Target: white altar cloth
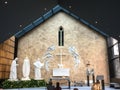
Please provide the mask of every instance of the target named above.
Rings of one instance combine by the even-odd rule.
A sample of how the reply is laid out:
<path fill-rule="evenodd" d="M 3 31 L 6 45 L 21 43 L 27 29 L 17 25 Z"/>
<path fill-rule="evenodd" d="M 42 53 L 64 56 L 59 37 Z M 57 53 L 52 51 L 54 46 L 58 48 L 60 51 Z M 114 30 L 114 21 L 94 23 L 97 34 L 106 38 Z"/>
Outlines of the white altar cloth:
<path fill-rule="evenodd" d="M 70 76 L 70 72 L 69 74 L 70 69 L 68 68 L 54 68 L 53 71 L 53 76 Z"/>

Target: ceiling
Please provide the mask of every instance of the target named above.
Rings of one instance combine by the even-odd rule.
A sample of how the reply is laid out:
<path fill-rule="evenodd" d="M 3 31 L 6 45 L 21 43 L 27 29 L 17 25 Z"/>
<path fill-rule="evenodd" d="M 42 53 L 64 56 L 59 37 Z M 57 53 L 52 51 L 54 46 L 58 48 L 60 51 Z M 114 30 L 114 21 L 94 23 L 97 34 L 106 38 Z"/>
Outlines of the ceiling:
<path fill-rule="evenodd" d="M 120 31 L 119 30 L 120 22 L 119 24 L 120 18 L 120 13 L 119 11 L 120 5 L 118 2 L 118 0 L 110 1 L 112 0 L 99 0 L 101 1 L 95 0 L 90 1 L 86 0 L 8 0 L 0 0 L 0 38 L 0 43 L 1 43 L 9 38 L 14 35 L 32 22 L 34 21 L 46 13 L 51 9 L 57 5 L 59 4 L 59 5 L 73 13 L 81 18 L 82 18 L 93 25 L 97 28 L 98 28 L 105 33 L 119 40 Z"/>

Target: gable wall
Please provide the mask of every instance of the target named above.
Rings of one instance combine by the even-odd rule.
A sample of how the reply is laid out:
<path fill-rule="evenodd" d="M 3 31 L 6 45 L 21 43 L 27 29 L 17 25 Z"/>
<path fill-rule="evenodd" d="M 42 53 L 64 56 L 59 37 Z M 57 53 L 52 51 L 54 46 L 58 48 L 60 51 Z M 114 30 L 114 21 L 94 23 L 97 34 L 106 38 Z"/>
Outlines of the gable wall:
<path fill-rule="evenodd" d="M 54 57 L 53 58 L 50 62 L 50 70 L 48 73 L 43 66 L 42 71 L 42 78 L 45 78 L 47 81 L 51 76 L 52 78 L 52 69 L 58 67 L 58 63 L 60 63 L 60 58 L 59 56 L 60 48 L 58 45 L 58 31 L 60 26 L 63 26 L 64 30 L 64 47 L 62 48 L 63 56 L 62 58 L 63 62 L 64 68 L 70 68 L 70 75 L 71 81 L 81 81 L 81 80 L 85 81 L 86 79 L 86 69 L 87 69 L 86 65 L 88 62 L 89 61 L 91 65 L 90 64 L 90 68 L 94 68 L 95 72 L 95 76 L 98 75 L 104 75 L 105 79 L 105 83 L 109 83 L 109 75 L 107 51 L 106 41 L 104 37 L 89 28 L 81 23 L 70 16 L 62 12 L 60 12 L 58 13 L 43 23 L 30 32 L 26 34 L 26 35 L 19 39 L 18 44 L 18 55 L 17 55 L 19 59 L 18 64 L 19 62 L 18 71 L 18 77 L 21 78 L 22 78 L 22 66 L 24 58 L 27 56 L 29 57 L 31 63 L 31 67 L 30 78 L 34 78 L 34 71 L 33 62 L 39 57 L 41 60 L 41 62 L 45 62 L 44 61 L 43 57 L 48 47 L 52 45 L 55 45 L 55 50 L 50 53 L 52 53 Z M 80 62 L 80 64 L 78 68 L 74 68 L 74 63 L 72 55 L 68 52 L 68 47 L 70 46 L 74 46 L 79 54 L 79 57 L 81 57 Z"/>

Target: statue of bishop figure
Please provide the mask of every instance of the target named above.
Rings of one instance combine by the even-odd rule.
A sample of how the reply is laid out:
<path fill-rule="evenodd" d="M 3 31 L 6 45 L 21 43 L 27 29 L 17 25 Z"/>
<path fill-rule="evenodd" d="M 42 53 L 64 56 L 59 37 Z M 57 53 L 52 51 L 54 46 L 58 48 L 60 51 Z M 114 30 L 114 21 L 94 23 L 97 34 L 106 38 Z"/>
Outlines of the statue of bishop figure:
<path fill-rule="evenodd" d="M 23 72 L 23 76 L 22 80 L 30 80 L 29 76 L 30 72 L 30 61 L 28 57 L 27 57 L 24 59 L 22 71 Z"/>
<path fill-rule="evenodd" d="M 35 80 L 39 80 L 42 79 L 41 76 L 41 69 L 44 64 L 40 62 L 40 58 L 38 58 L 33 64 L 35 67 Z"/>

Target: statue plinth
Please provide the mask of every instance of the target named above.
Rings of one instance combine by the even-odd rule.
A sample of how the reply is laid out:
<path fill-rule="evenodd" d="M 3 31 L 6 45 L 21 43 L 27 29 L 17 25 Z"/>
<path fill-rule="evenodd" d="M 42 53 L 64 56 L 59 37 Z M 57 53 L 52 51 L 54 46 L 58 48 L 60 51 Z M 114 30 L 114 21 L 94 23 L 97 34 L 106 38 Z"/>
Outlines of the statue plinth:
<path fill-rule="evenodd" d="M 20 80 L 24 80 L 22 81 L 26 80 L 30 80 L 30 78 L 28 77 L 24 77 Z"/>
<path fill-rule="evenodd" d="M 33 80 L 44 80 L 44 78 L 36 78 Z"/>
<path fill-rule="evenodd" d="M 7 79 L 10 81 L 18 81 L 18 79 Z"/>

